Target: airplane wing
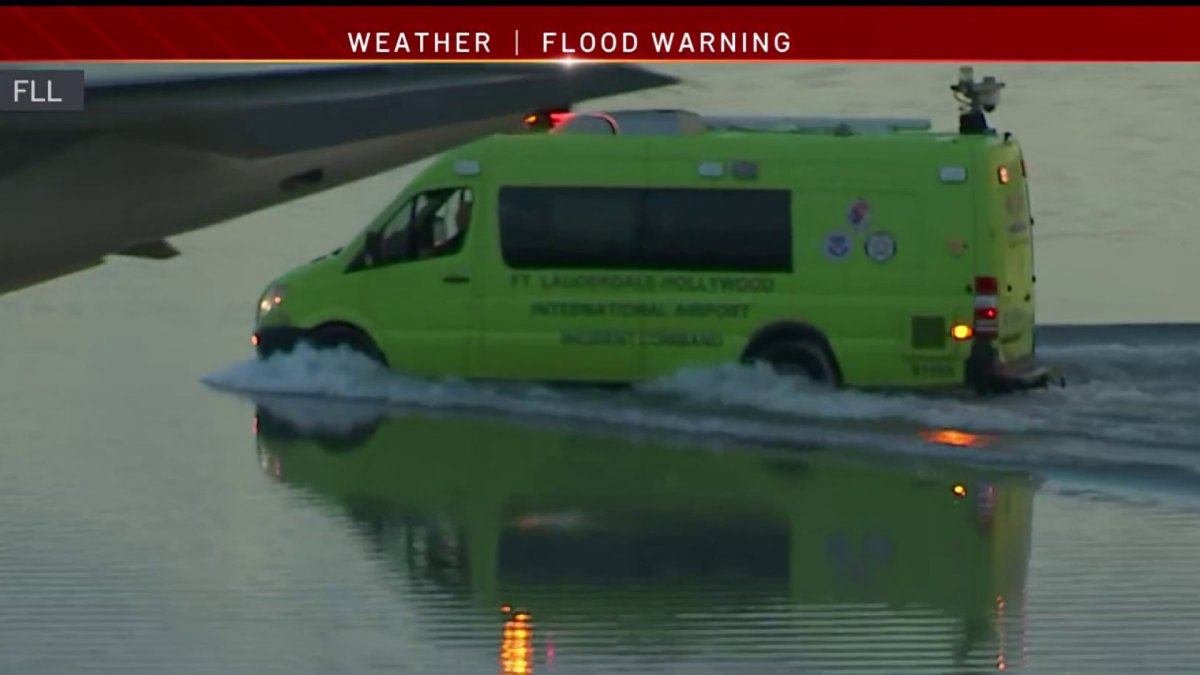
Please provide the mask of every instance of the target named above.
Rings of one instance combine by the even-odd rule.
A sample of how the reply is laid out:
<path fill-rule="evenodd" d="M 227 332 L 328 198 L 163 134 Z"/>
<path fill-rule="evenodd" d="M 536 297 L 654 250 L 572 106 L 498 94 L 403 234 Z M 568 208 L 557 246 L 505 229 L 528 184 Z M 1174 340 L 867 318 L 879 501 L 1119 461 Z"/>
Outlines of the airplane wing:
<path fill-rule="evenodd" d="M 0 113 L 0 294 L 100 264 L 105 256 L 119 253 L 163 260 L 179 254 L 166 238 L 419 160 L 483 135 L 521 128 L 523 114 L 535 109 L 567 107 L 580 101 L 672 84 L 678 80 L 632 66 L 588 63 L 567 69 L 554 64 L 229 65 L 202 67 L 173 64 L 88 68 L 85 112 Z"/>

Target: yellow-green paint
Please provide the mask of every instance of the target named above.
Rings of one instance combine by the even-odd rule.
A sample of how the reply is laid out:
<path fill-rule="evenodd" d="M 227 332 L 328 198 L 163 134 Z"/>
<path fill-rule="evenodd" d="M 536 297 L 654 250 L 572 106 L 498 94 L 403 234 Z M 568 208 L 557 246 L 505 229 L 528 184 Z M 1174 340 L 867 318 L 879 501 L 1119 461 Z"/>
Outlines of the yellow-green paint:
<path fill-rule="evenodd" d="M 623 382 L 658 378 L 683 368 L 737 362 L 754 332 L 778 322 L 802 322 L 825 335 L 848 386 L 926 388 L 961 385 L 971 343 L 948 338 L 935 347 L 916 347 L 912 334 L 914 317 L 937 317 L 946 334 L 955 323 L 972 323 L 975 276 L 996 276 L 1000 286 L 999 361 L 1014 361 L 1032 352 L 1034 315 L 1031 223 L 1019 145 L 1009 137 L 922 132 L 851 135 L 730 131 L 686 136 L 498 135 L 449 151 L 416 177 L 362 233 L 330 257 L 291 270 L 274 282 L 287 290 L 282 305 L 259 319 L 261 326 L 284 324 L 310 329 L 330 320 L 351 323 L 369 334 L 395 369 L 419 375 L 533 380 Z M 793 271 L 789 273 L 712 273 L 625 270 L 513 270 L 501 255 L 497 208 L 499 189 L 506 186 L 772 188 L 790 191 Z M 475 201 L 464 247 L 455 255 L 351 271 L 347 267 L 362 252 L 365 236 L 414 195 L 449 186 L 471 188 Z M 701 177 L 699 163 L 754 161 L 759 175 L 752 179 Z M 865 255 L 865 237 L 876 230 L 891 233 L 898 247 L 892 259 L 879 263 Z M 842 261 L 824 254 L 825 237 L 836 230 L 853 236 L 852 252 Z M 871 204 L 870 226 L 860 233 L 848 223 L 847 210 L 860 197 Z M 573 315 L 536 310 L 557 303 L 584 303 L 599 311 Z M 571 288 L 563 282 L 584 277 L 593 281 L 617 274 L 621 284 Z M 607 344 L 577 338 L 603 332 L 624 336 Z M 965 182 L 947 182 L 942 169 L 965 170 Z M 462 160 L 478 163 L 476 175 L 459 175 Z M 999 184 L 1000 166 L 1008 168 L 1009 184 Z M 446 284 L 445 277 L 469 277 L 469 283 Z"/>
<path fill-rule="evenodd" d="M 538 612 L 583 612 L 555 582 L 514 582 L 498 573 L 498 551 L 524 528 L 539 529 L 539 515 L 577 513 L 584 529 L 597 523 L 620 538 L 655 532 L 656 523 L 686 522 L 719 532 L 721 524 L 768 525 L 779 534 L 787 579 L 764 580 L 785 585 L 792 601 L 803 604 L 862 603 L 933 608 L 954 617 L 991 620 L 997 596 L 1015 602 L 1023 596 L 1037 480 L 1021 472 L 982 469 L 948 463 L 924 464 L 919 474 L 890 460 L 857 461 L 845 452 L 796 449 L 796 456 L 784 459 L 730 443 L 716 451 L 685 441 L 519 424 L 485 417 L 413 415 L 391 418 L 351 441 L 322 441 L 281 430 L 279 423 L 262 423 L 258 441 L 265 468 L 284 482 L 346 506 L 365 505 L 409 520 L 441 522 L 465 542 L 462 563 L 470 574 L 471 593 L 483 608 L 508 604 Z M 844 579 L 849 562 L 831 555 L 830 544 L 843 539 L 858 553 L 870 536 L 889 541 L 889 556 L 872 562 L 870 579 Z M 614 585 L 605 591 L 649 605 L 673 587 Z M 542 561 L 567 575 L 568 587 L 572 560 Z M 680 585 L 703 583 L 702 579 L 678 579 Z M 980 506 L 990 493 L 991 512 Z"/>

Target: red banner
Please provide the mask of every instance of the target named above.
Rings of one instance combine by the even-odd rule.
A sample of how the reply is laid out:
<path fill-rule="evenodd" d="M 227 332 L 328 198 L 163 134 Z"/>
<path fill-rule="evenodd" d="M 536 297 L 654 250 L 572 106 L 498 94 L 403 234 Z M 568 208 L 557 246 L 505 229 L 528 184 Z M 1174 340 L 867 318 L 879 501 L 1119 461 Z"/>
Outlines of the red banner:
<path fill-rule="evenodd" d="M 672 61 L 922 60 L 929 61 L 1200 61 L 1200 7 L 900 7 L 522 7 L 138 6 L 124 7 L 0 6 L 0 59 L 10 61 L 165 60 L 367 61 L 525 61 L 574 58 L 583 60 Z"/>

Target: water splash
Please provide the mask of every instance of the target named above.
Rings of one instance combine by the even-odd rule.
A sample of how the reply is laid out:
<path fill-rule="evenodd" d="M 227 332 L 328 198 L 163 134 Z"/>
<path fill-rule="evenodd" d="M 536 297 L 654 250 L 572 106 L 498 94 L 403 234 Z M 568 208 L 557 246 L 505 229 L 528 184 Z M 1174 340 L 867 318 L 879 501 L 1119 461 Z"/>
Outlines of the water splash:
<path fill-rule="evenodd" d="M 1200 460 L 1200 410 L 1196 386 L 1189 377 L 1150 379 L 1129 368 L 1130 352 L 1122 345 L 1090 345 L 1072 352 L 1071 368 L 1109 373 L 1060 390 L 1040 391 L 1000 398 L 873 393 L 825 389 L 760 368 L 729 366 L 689 369 L 618 394 L 588 390 L 572 391 L 518 383 L 493 384 L 413 377 L 390 371 L 349 350 L 318 351 L 305 347 L 261 361 L 242 362 L 204 378 L 214 388 L 246 394 L 305 396 L 337 401 L 371 401 L 389 405 L 444 410 L 480 410 L 520 416 L 536 416 L 652 431 L 736 438 L 768 444 L 853 444 L 895 448 L 928 445 L 940 435 L 927 433 L 931 428 L 1000 436 L 1011 452 L 1028 457 L 1032 441 L 1040 441 L 1038 452 L 1073 458 L 1081 452 L 1110 459 L 1152 446 L 1170 455 L 1170 462 L 1181 462 L 1180 452 L 1193 453 L 1192 463 Z M 1182 344 L 1175 350 L 1159 347 L 1162 358 L 1176 363 L 1172 372 L 1188 372 L 1200 362 L 1200 351 Z M 1118 446 L 1109 448 L 1095 446 L 1096 442 Z"/>

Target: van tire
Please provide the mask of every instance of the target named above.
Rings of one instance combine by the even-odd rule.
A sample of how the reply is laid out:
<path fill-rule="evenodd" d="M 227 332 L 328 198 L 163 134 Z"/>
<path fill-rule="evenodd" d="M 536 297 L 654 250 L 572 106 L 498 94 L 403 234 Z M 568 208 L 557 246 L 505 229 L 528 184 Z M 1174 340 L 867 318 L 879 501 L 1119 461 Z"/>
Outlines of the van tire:
<path fill-rule="evenodd" d="M 350 324 L 334 323 L 319 326 L 311 330 L 304 341 L 317 350 L 334 349 L 341 347 L 346 347 L 370 359 L 383 366 L 387 366 L 387 361 L 382 352 L 366 332 L 359 328 Z"/>
<path fill-rule="evenodd" d="M 777 374 L 789 376 L 799 376 L 815 383 L 831 387 L 839 386 L 838 372 L 833 358 L 826 347 L 811 340 L 799 339 L 789 339 L 770 343 L 764 346 L 751 358 L 752 362 L 768 364 Z"/>

